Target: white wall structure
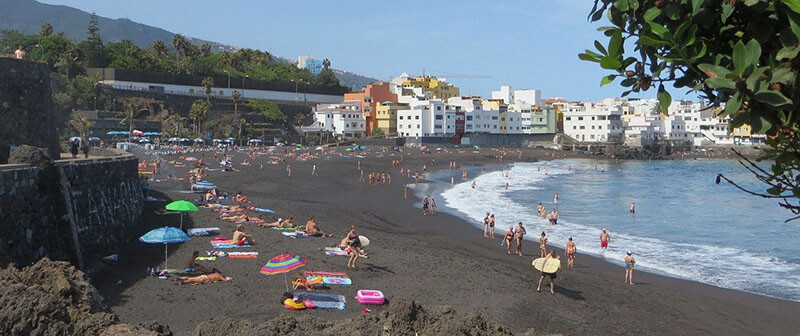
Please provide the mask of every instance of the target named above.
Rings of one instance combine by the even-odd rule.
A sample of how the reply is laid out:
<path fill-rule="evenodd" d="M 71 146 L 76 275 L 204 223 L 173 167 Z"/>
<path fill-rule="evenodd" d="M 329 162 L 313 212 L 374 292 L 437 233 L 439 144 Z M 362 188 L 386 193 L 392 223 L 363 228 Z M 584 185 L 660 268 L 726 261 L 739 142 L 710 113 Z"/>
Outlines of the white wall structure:
<path fill-rule="evenodd" d="M 458 108 L 455 106 L 446 104 L 439 99 L 427 101 L 428 104 L 420 104 L 419 102 L 407 109 L 397 111 L 397 131 L 400 136 L 411 137 L 450 137 L 455 135 L 455 115 Z"/>
<path fill-rule="evenodd" d="M 327 103 L 342 102 L 343 95 L 331 95 L 297 92 L 290 92 L 262 90 L 212 87 L 211 97 L 222 97 L 229 98 L 233 91 L 240 91 L 242 99 L 265 99 L 281 101 L 321 103 Z M 190 96 L 205 97 L 204 88 L 205 87 L 157 83 L 139 82 L 112 80 L 103 80 L 99 83 L 111 86 L 116 89 L 139 91 L 150 91 L 154 88 L 158 88 L 164 92 L 170 94 L 186 95 Z"/>
<path fill-rule="evenodd" d="M 510 85 L 502 85 L 498 91 L 492 91 L 491 95 L 491 99 L 502 99 L 505 104 L 512 104 L 518 102 L 535 106 L 542 106 L 541 97 L 541 91 L 533 89 L 526 89 L 514 90 Z"/>
<path fill-rule="evenodd" d="M 507 85 L 502 85 L 498 91 L 492 91 L 491 95 L 491 99 L 498 99 L 502 100 L 506 104 L 510 104 L 514 102 L 514 97 L 511 86 Z"/>
<path fill-rule="evenodd" d="M 579 141 L 586 142 L 624 142 L 623 136 L 624 126 L 621 118 L 622 114 L 622 110 L 619 105 L 613 106 L 589 103 L 583 103 L 579 104 L 571 104 L 566 111 L 563 111 L 564 119 L 564 133 L 569 136 Z"/>
<path fill-rule="evenodd" d="M 304 132 L 328 132 L 343 138 L 352 138 L 365 133 L 366 129 L 366 119 L 361 108 L 361 101 L 344 101 L 346 102 L 331 104 L 320 104 L 315 107 L 313 111 L 315 119 L 315 123 L 310 126 L 302 128 Z"/>

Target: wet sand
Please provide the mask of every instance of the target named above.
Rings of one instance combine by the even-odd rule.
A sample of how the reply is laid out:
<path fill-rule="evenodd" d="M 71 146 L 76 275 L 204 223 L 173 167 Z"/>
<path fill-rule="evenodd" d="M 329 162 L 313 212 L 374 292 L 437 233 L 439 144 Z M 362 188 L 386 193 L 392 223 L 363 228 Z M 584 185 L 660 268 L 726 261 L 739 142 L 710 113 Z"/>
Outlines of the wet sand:
<path fill-rule="evenodd" d="M 574 335 L 638 334 L 657 335 L 698 334 L 794 335 L 800 330 L 799 303 L 755 295 L 637 271 L 634 286 L 623 284 L 623 268 L 589 256 L 577 254 L 575 268 L 564 270 L 554 293 L 535 291 L 539 273 L 530 266 L 539 251 L 535 243 L 525 241 L 524 257 L 506 255 L 499 238 L 490 239 L 460 218 L 443 213 L 422 217 L 411 189 L 408 200 L 402 199 L 402 182 L 413 183 L 413 179 L 400 179 L 399 168 L 391 168 L 391 160 L 400 156 L 375 157 L 374 152 L 362 159 L 333 156 L 330 160 L 290 161 L 293 176 L 287 177 L 285 164 L 270 165 L 262 156 L 250 166 L 238 166 L 245 156 L 236 153 L 233 160 L 240 172 L 211 171 L 208 178 L 225 192 L 246 194 L 255 206 L 276 210 L 276 215 L 263 216 L 269 221 L 292 216 L 300 225 L 313 215 L 323 231 L 334 233 L 333 238 L 290 239 L 276 231 L 245 223 L 245 230 L 252 233 L 258 245 L 228 251 L 259 251 L 259 259 L 220 259 L 202 264 L 214 267 L 235 278 L 234 283 L 179 287 L 174 281 L 144 276 L 145 268 L 163 263 L 164 246 L 143 244 L 132 237 L 130 244 L 121 248 L 119 264 L 90 275 L 114 312 L 126 323 L 141 323 L 156 320 L 169 325 L 179 336 L 189 333 L 198 323 L 220 315 L 262 323 L 281 314 L 309 314 L 328 319 L 341 319 L 362 313 L 362 306 L 354 299 L 357 289 L 380 289 L 389 297 L 407 297 L 426 305 L 451 305 L 459 312 L 478 313 L 522 333 L 532 328 L 538 332 Z M 284 276 L 259 274 L 259 270 L 270 257 L 287 251 L 307 257 L 307 266 L 288 274 L 289 281 L 304 270 L 347 272 L 353 280 L 353 286 L 335 286 L 323 291 L 347 296 L 347 311 L 324 310 L 288 311 L 277 302 L 284 291 Z M 496 164 L 494 150 L 426 154 L 406 149 L 402 165 L 422 172 L 422 165 L 436 159 L 436 169 L 447 169 L 448 161 L 455 159 L 459 165 Z M 360 234 L 370 238 L 369 259 L 360 259 L 358 269 L 346 269 L 347 257 L 323 255 L 321 248 L 337 244 L 352 224 Z M 210 237 L 197 237 L 184 244 L 170 245 L 170 268 L 182 267 L 193 250 L 211 251 Z M 220 227 L 222 236 L 229 237 L 236 224 L 220 221 L 208 208 L 184 217 L 184 227 Z M 151 212 L 165 203 L 150 202 L 141 222 L 142 233 L 153 227 L 179 223 L 177 215 L 155 215 Z M 173 200 L 200 196 L 175 192 L 187 189 L 186 183 L 164 182 L 150 184 L 156 195 Z M 371 186 L 359 180 L 358 159 L 365 171 L 392 171 L 392 185 Z M 522 162 L 552 158 L 547 150 L 524 150 Z M 183 177 L 188 168 L 170 168 Z M 319 176 L 311 176 L 311 165 L 316 163 Z M 506 162 L 519 161 L 515 153 Z M 211 161 L 211 153 L 205 154 L 206 162 Z M 503 209 L 486 209 L 501 214 Z"/>

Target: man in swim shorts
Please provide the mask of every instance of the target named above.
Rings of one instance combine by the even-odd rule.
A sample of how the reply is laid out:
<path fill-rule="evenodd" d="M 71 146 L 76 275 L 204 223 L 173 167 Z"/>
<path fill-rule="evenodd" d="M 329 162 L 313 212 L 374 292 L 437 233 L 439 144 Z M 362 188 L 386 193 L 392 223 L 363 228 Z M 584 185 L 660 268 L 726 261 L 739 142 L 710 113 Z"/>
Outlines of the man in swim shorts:
<path fill-rule="evenodd" d="M 602 234 L 601 232 L 600 238 L 601 248 L 604 253 L 607 250 L 609 241 L 610 241 L 610 236 L 607 232 L 606 229 L 602 229 Z"/>
<path fill-rule="evenodd" d="M 540 288 L 543 280 L 546 276 L 550 277 L 550 291 L 552 295 L 554 292 L 554 282 L 557 276 L 557 271 L 552 273 L 547 273 L 542 270 L 539 280 L 537 288 L 537 292 L 541 292 Z M 547 260 L 552 259 L 559 259 L 559 256 L 556 254 L 554 249 L 547 254 L 545 258 L 547 258 L 543 264 L 542 268 L 544 269 L 544 265 L 547 264 Z"/>
<path fill-rule="evenodd" d="M 576 245 L 572 237 L 569 237 L 568 242 L 566 245 L 565 252 L 567 256 L 568 259 L 567 264 L 568 267 L 573 267 L 574 265 L 574 257 L 576 250 Z"/>
<path fill-rule="evenodd" d="M 632 252 L 627 250 L 627 254 L 624 259 L 625 265 L 625 283 L 628 284 L 632 285 L 634 284 L 632 278 L 633 273 L 635 264 L 635 260 L 632 256 Z"/>

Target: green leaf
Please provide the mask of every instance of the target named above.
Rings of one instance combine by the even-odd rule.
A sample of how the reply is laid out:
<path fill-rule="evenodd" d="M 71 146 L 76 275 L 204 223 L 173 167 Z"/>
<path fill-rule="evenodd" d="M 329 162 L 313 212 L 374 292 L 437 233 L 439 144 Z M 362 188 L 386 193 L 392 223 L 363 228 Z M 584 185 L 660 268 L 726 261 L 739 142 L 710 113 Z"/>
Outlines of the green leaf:
<path fill-rule="evenodd" d="M 646 46 L 654 46 L 656 47 L 664 45 L 666 43 L 663 41 L 657 40 L 647 36 L 641 36 L 639 40 L 639 43 Z"/>
<path fill-rule="evenodd" d="M 595 62 L 598 63 L 599 61 L 599 59 L 595 57 L 593 57 L 585 53 L 580 53 L 579 55 L 578 53 L 578 58 L 585 61 Z"/>
<path fill-rule="evenodd" d="M 608 53 L 605 48 L 599 41 L 595 40 L 594 43 L 594 45 L 599 52 L 603 55 L 608 55 Z"/>
<path fill-rule="evenodd" d="M 761 78 L 761 76 L 767 69 L 767 67 L 760 67 L 755 69 L 753 73 L 749 75 L 746 81 L 747 88 L 751 91 L 759 91 L 759 88 L 756 87 L 756 85 Z"/>
<path fill-rule="evenodd" d="M 599 60 L 599 59 L 603 57 L 604 56 L 593 51 L 586 49 L 585 52 L 586 54 Z"/>
<path fill-rule="evenodd" d="M 601 81 L 600 85 L 601 87 L 610 83 L 614 81 L 614 79 L 618 76 L 611 74 L 613 75 L 609 75 L 602 78 Z"/>
<path fill-rule="evenodd" d="M 608 56 L 613 57 L 618 57 L 622 55 L 622 45 L 623 41 L 622 36 L 620 31 L 616 31 L 611 37 L 608 47 Z"/>
<path fill-rule="evenodd" d="M 746 49 L 744 43 L 740 40 L 735 44 L 733 52 L 733 57 L 734 69 L 737 74 L 741 77 L 744 73 L 745 70 L 749 64 L 748 63 L 747 54 Z"/>
<path fill-rule="evenodd" d="M 648 24 L 652 32 L 656 35 L 661 38 L 664 38 L 665 35 L 668 31 L 668 29 L 666 28 L 661 24 L 654 22 L 649 22 Z"/>
<path fill-rule="evenodd" d="M 611 26 L 602 26 L 598 28 L 597 27 L 597 31 L 604 32 L 610 30 L 618 30 L 619 28 Z"/>
<path fill-rule="evenodd" d="M 668 114 L 668 109 L 672 101 L 672 98 L 668 91 L 667 92 L 663 84 L 662 83 L 659 87 L 657 97 L 659 104 L 661 108 L 661 112 L 664 114 Z"/>
<path fill-rule="evenodd" d="M 760 44 L 755 39 L 751 39 L 746 45 L 745 47 L 749 64 L 752 65 L 757 66 L 762 52 Z"/>
<path fill-rule="evenodd" d="M 796 46 L 792 47 L 785 47 L 778 51 L 777 55 L 776 56 L 776 60 L 790 59 L 794 59 L 800 51 L 800 46 Z"/>
<path fill-rule="evenodd" d="M 789 12 L 788 14 L 787 12 L 787 17 L 790 24 L 790 28 L 797 40 L 800 40 L 800 15 L 798 14 Z"/>
<path fill-rule="evenodd" d="M 704 0 L 692 0 L 692 16 L 694 16 L 698 14 L 702 8 L 702 6 L 704 2 Z"/>
<path fill-rule="evenodd" d="M 744 4 L 749 7 L 754 5 L 760 2 L 760 0 L 744 0 Z"/>
<path fill-rule="evenodd" d="M 701 42 L 701 49 L 693 56 L 690 59 L 691 62 L 694 62 L 706 55 L 707 50 L 706 45 L 704 42 Z"/>
<path fill-rule="evenodd" d="M 661 13 L 662 12 L 660 8 L 656 7 L 652 7 L 646 11 L 643 17 L 646 22 L 651 22 L 657 18 Z"/>
<path fill-rule="evenodd" d="M 732 13 L 733 13 L 734 7 L 731 5 L 726 1 L 722 3 L 722 10 L 721 19 L 722 23 L 725 23 Z"/>
<path fill-rule="evenodd" d="M 772 82 L 782 83 L 783 84 L 787 84 L 794 79 L 794 74 L 789 67 L 783 67 L 781 68 L 775 69 L 772 75 Z"/>
<path fill-rule="evenodd" d="M 730 115 L 738 111 L 740 108 L 742 104 L 742 100 L 740 96 L 739 92 L 737 92 L 727 101 L 726 106 L 723 112 L 720 116 L 723 117 Z"/>
<path fill-rule="evenodd" d="M 630 87 L 634 85 L 637 81 L 637 79 L 635 78 L 627 78 L 623 80 L 620 85 L 624 87 Z"/>
<path fill-rule="evenodd" d="M 728 79 L 722 78 L 707 78 L 705 81 L 706 85 L 710 88 L 715 89 L 728 89 L 732 90 L 735 89 L 735 85 L 734 81 Z"/>
<path fill-rule="evenodd" d="M 800 0 L 782 0 L 783 3 L 796 13 L 800 14 Z"/>
<path fill-rule="evenodd" d="M 702 64 L 698 66 L 699 69 L 707 74 L 711 73 L 720 78 L 725 78 L 732 73 L 730 70 L 724 67 L 711 64 Z M 708 76 L 711 77 L 713 76 Z"/>
<path fill-rule="evenodd" d="M 676 20 L 680 19 L 681 13 L 680 6 L 674 3 L 668 3 L 664 9 L 664 14 L 671 20 Z"/>
<path fill-rule="evenodd" d="M 628 0 L 616 0 L 614 4 L 614 7 L 619 10 L 622 11 L 628 11 L 629 9 L 629 5 Z"/>
<path fill-rule="evenodd" d="M 778 107 L 791 104 L 793 102 L 779 92 L 774 90 L 767 89 L 758 92 L 753 96 L 757 101 L 773 106 Z"/>
<path fill-rule="evenodd" d="M 754 126 L 753 131 L 753 132 L 759 134 L 765 134 L 771 127 L 772 129 L 772 123 L 768 120 L 762 116 L 759 116 L 759 118 L 761 126 L 757 129 Z"/>
<path fill-rule="evenodd" d="M 600 61 L 600 64 L 603 69 L 612 70 L 618 70 L 621 66 L 622 64 L 619 59 L 609 56 L 605 56 L 607 57 L 603 57 Z"/>

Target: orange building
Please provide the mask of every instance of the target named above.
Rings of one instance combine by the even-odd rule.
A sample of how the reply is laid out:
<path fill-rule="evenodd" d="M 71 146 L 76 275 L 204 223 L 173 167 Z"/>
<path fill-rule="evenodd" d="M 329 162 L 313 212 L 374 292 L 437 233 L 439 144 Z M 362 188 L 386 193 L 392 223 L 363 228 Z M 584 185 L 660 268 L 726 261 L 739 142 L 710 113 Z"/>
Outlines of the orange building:
<path fill-rule="evenodd" d="M 398 102 L 397 95 L 390 91 L 388 82 L 376 82 L 366 86 L 364 92 L 350 93 L 345 93 L 344 97 L 344 101 L 360 101 L 362 110 L 366 119 L 366 135 L 371 135 L 374 128 L 377 128 L 376 109 L 377 105 L 383 102 L 390 101 L 396 103 Z"/>

